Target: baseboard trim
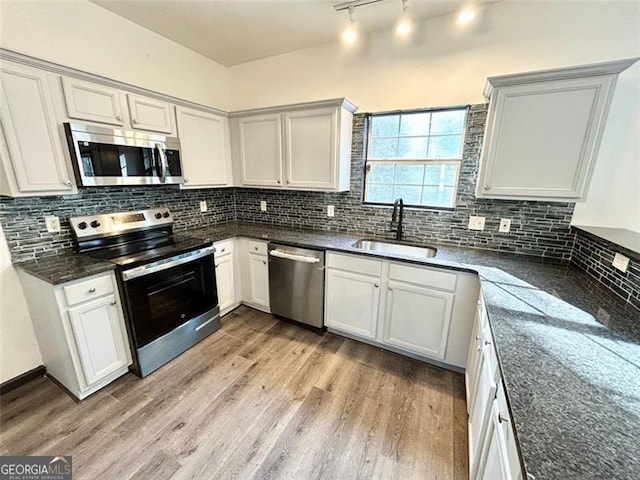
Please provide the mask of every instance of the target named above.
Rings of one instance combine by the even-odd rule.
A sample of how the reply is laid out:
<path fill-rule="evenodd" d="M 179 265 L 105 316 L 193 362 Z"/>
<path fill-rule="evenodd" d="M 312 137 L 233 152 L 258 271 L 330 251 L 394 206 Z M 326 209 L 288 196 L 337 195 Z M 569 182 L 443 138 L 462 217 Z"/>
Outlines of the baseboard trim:
<path fill-rule="evenodd" d="M 4 382 L 0 385 L 0 394 L 5 394 L 37 378 L 45 376 L 46 372 L 46 368 L 43 364 L 37 367 L 11 379 Z"/>

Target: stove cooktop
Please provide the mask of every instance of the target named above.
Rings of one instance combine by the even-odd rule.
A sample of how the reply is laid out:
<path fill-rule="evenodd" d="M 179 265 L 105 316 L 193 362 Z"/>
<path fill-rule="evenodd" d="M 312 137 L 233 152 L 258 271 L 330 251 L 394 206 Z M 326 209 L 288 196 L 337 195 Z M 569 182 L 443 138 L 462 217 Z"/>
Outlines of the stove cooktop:
<path fill-rule="evenodd" d="M 107 248 L 85 252 L 86 255 L 111 262 L 121 268 L 126 267 L 128 268 L 160 260 L 191 251 L 210 246 L 213 242 L 181 235 L 170 235 L 163 237 L 148 239 L 117 245 Z"/>

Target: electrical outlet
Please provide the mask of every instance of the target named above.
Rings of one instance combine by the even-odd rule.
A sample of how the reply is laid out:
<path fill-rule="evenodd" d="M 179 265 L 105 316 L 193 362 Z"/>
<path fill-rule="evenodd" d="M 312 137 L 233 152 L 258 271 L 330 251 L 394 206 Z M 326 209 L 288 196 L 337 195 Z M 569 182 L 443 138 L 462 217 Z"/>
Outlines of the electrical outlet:
<path fill-rule="evenodd" d="M 260 211 L 265 212 L 267 211 L 267 202 L 265 201 L 260 201 Z"/>
<path fill-rule="evenodd" d="M 55 216 L 45 216 L 45 221 L 46 227 L 48 232 L 55 233 L 60 232 L 60 224 L 59 217 Z"/>
<path fill-rule="evenodd" d="M 207 202 L 205 201 L 200 201 L 200 211 L 203 212 L 207 212 L 208 208 L 207 206 Z"/>
<path fill-rule="evenodd" d="M 619 253 L 616 253 L 615 255 L 612 263 L 613 267 L 619 270 L 623 273 L 627 271 L 628 266 L 629 262 L 629 258 Z"/>
<path fill-rule="evenodd" d="M 327 216 L 330 217 L 334 217 L 335 215 L 335 209 L 334 205 L 328 205 L 327 208 Z"/>
<path fill-rule="evenodd" d="M 486 217 L 476 216 L 470 216 L 469 220 L 468 229 L 471 230 L 477 230 L 481 231 L 484 230 L 485 222 Z"/>
<path fill-rule="evenodd" d="M 510 232 L 511 220 L 512 219 L 503 219 L 505 218 L 501 219 L 499 228 L 499 232 L 506 233 Z"/>

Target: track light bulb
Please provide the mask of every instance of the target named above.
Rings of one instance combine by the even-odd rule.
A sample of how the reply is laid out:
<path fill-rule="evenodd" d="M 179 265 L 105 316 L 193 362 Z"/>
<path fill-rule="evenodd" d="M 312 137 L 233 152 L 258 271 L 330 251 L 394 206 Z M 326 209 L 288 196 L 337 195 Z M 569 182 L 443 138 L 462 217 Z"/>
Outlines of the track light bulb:
<path fill-rule="evenodd" d="M 403 16 L 399 21 L 396 26 L 395 33 L 400 36 L 405 36 L 409 34 L 411 32 L 412 28 L 411 22 L 407 16 Z"/>
<path fill-rule="evenodd" d="M 357 32 L 354 26 L 350 25 L 342 34 L 342 38 L 344 42 L 348 45 L 353 45 L 357 40 Z"/>
<path fill-rule="evenodd" d="M 475 10 L 471 7 L 466 7 L 458 13 L 457 23 L 463 25 L 467 24 L 474 20 L 476 14 Z"/>

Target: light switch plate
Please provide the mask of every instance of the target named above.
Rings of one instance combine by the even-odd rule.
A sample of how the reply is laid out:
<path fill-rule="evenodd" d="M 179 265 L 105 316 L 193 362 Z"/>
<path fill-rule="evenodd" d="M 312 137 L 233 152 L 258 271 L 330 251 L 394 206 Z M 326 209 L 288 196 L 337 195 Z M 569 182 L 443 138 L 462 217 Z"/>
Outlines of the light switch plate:
<path fill-rule="evenodd" d="M 208 208 L 207 206 L 207 202 L 205 201 L 200 201 L 200 211 L 203 212 L 207 212 Z"/>
<path fill-rule="evenodd" d="M 512 219 L 506 219 L 504 218 L 500 220 L 499 232 L 506 233 L 510 232 L 511 220 Z"/>
<path fill-rule="evenodd" d="M 48 232 L 53 233 L 61 232 L 60 231 L 60 224 L 59 217 L 55 216 L 45 216 L 45 221 L 46 227 Z"/>
<path fill-rule="evenodd" d="M 485 223 L 486 217 L 476 216 L 470 216 L 469 220 L 468 229 L 471 230 L 476 230 L 480 231 L 484 230 Z"/>
<path fill-rule="evenodd" d="M 629 258 L 619 253 L 614 254 L 613 264 L 612 262 L 613 267 L 623 272 L 623 273 L 627 271 L 628 266 L 629 262 Z"/>
<path fill-rule="evenodd" d="M 327 208 L 327 216 L 330 217 L 334 217 L 335 215 L 335 209 L 334 205 L 328 205 Z"/>
<path fill-rule="evenodd" d="M 267 211 L 267 202 L 262 200 L 261 202 L 260 200 L 260 211 L 265 212 Z"/>

